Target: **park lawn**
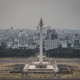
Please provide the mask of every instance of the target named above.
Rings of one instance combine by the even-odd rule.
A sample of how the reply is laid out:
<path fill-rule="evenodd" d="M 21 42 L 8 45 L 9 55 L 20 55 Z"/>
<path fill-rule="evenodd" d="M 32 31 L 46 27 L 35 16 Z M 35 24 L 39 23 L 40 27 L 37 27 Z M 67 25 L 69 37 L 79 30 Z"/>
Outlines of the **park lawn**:
<path fill-rule="evenodd" d="M 18 79 L 22 78 L 22 74 L 20 73 L 12 73 L 14 74 L 10 73 L 11 68 L 12 69 L 12 65 L 10 68 L 9 64 L 8 66 L 0 66 L 0 78 L 18 78 Z"/>
<path fill-rule="evenodd" d="M 32 79 L 36 78 L 40 79 L 41 78 L 53 78 L 54 76 L 54 74 L 28 74 L 27 77 Z"/>
<path fill-rule="evenodd" d="M 29 57 L 31 58 L 0 58 L 1 61 L 3 61 L 2 64 L 0 62 L 0 78 L 14 78 L 21 79 L 23 75 L 21 74 L 23 73 L 10 73 L 10 71 L 13 67 L 14 63 L 15 64 L 14 62 L 15 60 L 18 64 L 21 60 L 22 62 L 33 59 L 33 57 Z M 80 79 L 80 64 L 76 63 L 67 63 L 67 65 L 72 66 L 73 66 L 74 70 L 73 69 L 73 74 L 56 74 L 62 79 L 66 79 L 75 78 L 79 78 Z M 45 77 L 55 77 L 52 75 L 47 75 L 46 73 Z M 30 77 L 35 77 L 36 73 L 35 75 L 31 74 L 33 75 L 27 75 Z M 44 77 L 44 75 L 42 74 L 38 76 L 37 77 L 43 76 L 41 77 Z M 9 60 L 10 62 L 12 59 L 13 63 L 8 63 Z M 63 58 L 59 60 L 64 60 L 64 58 Z M 53 60 L 54 60 L 54 58 L 50 59 Z M 6 60 L 7 62 L 7 63 L 5 62 Z M 78 68 L 79 70 L 77 70 Z M 57 59 L 57 58 L 56 57 L 56 59 Z M 18 61 L 19 62 L 17 62 L 17 61 Z"/>
<path fill-rule="evenodd" d="M 5 60 L 3 59 L 8 60 L 15 60 L 13 59 L 19 60 L 24 59 L 22 60 L 29 59 L 29 57 L 0 57 L 0 60 Z"/>
<path fill-rule="evenodd" d="M 18 79 L 23 78 L 21 76 L 23 75 L 20 73 L 12 73 L 14 74 L 7 72 L 9 71 L 0 71 L 0 78 L 15 78 L 13 79 L 18 78 Z"/>

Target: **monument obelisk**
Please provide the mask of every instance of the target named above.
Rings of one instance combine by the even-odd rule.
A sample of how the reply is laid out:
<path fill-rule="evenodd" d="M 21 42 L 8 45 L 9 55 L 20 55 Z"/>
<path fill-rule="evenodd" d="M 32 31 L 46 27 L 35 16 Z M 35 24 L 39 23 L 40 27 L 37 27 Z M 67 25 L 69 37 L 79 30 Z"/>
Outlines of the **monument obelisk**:
<path fill-rule="evenodd" d="M 43 41 L 42 37 L 43 39 L 42 32 L 42 28 L 43 24 L 42 17 L 39 24 L 40 28 L 40 50 L 39 48 L 40 52 L 39 61 L 41 64 L 43 61 Z"/>
<path fill-rule="evenodd" d="M 39 53 L 39 61 L 33 61 L 27 64 L 25 64 L 23 71 L 25 73 L 30 72 L 30 70 L 32 74 L 32 72 L 41 73 L 42 71 L 42 75 L 44 73 L 46 73 L 46 71 L 50 73 L 51 72 L 58 72 L 58 68 L 57 65 L 54 65 L 49 62 L 50 61 L 45 62 L 47 61 L 43 61 L 43 30 L 42 32 L 43 28 L 42 30 L 43 22 L 41 17 L 39 24 L 40 30 L 40 39 L 39 44 L 40 42 Z M 49 72 L 49 70 L 50 70 L 50 71 Z"/>

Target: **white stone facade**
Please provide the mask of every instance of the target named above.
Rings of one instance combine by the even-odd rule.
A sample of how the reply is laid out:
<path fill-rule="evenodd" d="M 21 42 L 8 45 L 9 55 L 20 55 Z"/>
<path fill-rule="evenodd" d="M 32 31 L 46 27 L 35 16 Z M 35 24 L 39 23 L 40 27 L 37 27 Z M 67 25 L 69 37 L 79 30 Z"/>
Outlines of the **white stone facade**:
<path fill-rule="evenodd" d="M 25 32 L 21 32 L 19 35 L 19 36 L 18 40 L 19 38 L 18 46 L 21 47 L 28 47 L 28 37 L 26 33 Z"/>
<path fill-rule="evenodd" d="M 59 40 L 55 39 L 56 40 L 45 40 L 45 49 L 52 49 L 57 48 L 59 44 Z"/>

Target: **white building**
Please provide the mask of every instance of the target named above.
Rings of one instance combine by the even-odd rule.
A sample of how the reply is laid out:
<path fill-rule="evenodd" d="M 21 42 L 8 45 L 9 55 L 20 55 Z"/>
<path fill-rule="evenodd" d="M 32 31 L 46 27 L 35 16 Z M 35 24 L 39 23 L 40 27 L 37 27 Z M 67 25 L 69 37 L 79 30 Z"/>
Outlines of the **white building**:
<path fill-rule="evenodd" d="M 63 40 L 65 41 L 60 41 L 60 42 L 62 46 L 62 48 L 67 48 L 67 40 Z"/>
<path fill-rule="evenodd" d="M 18 49 L 19 48 L 18 45 L 19 40 L 17 39 L 14 40 L 14 45 L 11 47 L 14 49 Z"/>
<path fill-rule="evenodd" d="M 18 37 L 19 41 L 18 44 L 19 48 L 27 48 L 28 46 L 28 37 L 26 33 L 25 32 L 21 32 L 19 35 L 19 39 Z"/>
<path fill-rule="evenodd" d="M 59 44 L 59 40 L 55 39 L 56 40 L 45 40 L 45 49 L 52 49 L 57 48 Z"/>
<path fill-rule="evenodd" d="M 35 49 L 36 47 L 36 45 L 30 45 L 29 44 L 28 49 Z"/>
<path fill-rule="evenodd" d="M 11 48 L 13 46 L 13 42 L 12 41 L 8 41 L 10 42 L 7 42 L 7 48 Z"/>

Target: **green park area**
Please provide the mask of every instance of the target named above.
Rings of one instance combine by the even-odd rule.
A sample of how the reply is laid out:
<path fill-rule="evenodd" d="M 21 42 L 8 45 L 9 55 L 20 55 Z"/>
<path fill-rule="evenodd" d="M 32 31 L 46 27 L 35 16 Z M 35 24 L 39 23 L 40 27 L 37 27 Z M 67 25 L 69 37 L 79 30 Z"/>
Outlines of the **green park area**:
<path fill-rule="evenodd" d="M 68 79 L 80 79 L 80 59 L 76 58 L 71 59 L 73 58 L 65 58 L 67 59 L 63 58 L 46 58 L 43 60 L 48 60 L 54 63 L 54 60 L 56 60 L 56 62 L 60 64 L 60 63 L 65 64 L 69 66 L 70 66 L 70 67 L 72 71 L 73 72 L 68 74 L 66 73 L 62 74 L 64 73 L 58 73 L 54 74 L 56 73 L 50 74 L 40 74 L 36 73 L 38 74 L 32 74 L 32 73 L 25 75 L 27 74 L 23 74 L 22 69 L 23 71 L 24 63 L 25 65 L 28 61 L 35 60 L 36 62 L 37 58 L 31 57 L 29 58 L 0 58 L 0 78 L 4 78 L 9 79 L 7 78 L 16 79 L 29 78 L 33 79 L 34 78 L 53 78 Z M 16 73 L 11 72 L 14 68 L 15 72 Z"/>

